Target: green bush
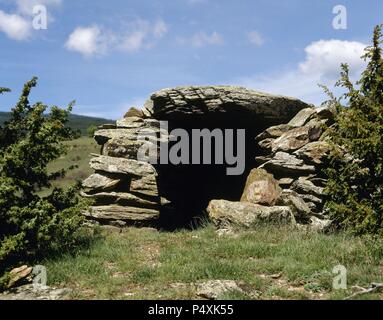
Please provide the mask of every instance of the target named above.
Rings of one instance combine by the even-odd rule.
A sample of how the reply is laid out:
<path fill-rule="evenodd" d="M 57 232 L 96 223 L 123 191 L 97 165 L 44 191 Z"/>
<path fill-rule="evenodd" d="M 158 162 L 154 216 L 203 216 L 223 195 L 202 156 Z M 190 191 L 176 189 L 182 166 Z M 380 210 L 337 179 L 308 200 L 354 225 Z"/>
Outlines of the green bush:
<path fill-rule="evenodd" d="M 46 115 L 47 107 L 41 103 L 37 103 L 31 106 L 28 99 L 31 89 L 37 85 L 37 77 L 26 83 L 18 103 L 12 110 L 10 119 L 0 129 L 0 275 L 12 267 L 29 260 L 43 257 L 52 252 L 69 248 L 77 243 L 79 228 L 83 221 L 80 213 L 84 205 L 77 195 L 78 185 L 71 187 L 67 190 L 55 189 L 46 197 L 40 197 L 37 192 L 43 188 L 49 188 L 52 180 L 65 174 L 65 169 L 48 174 L 47 166 L 50 162 L 60 157 L 66 150 L 62 142 L 72 138 L 72 131 L 65 127 L 72 105 L 71 103 L 66 110 L 53 106 Z M 0 92 L 8 91 L 2 88 Z"/>
<path fill-rule="evenodd" d="M 349 69 L 346 63 L 342 65 L 341 78 L 336 85 L 346 89 L 346 93 L 337 99 L 327 88 L 330 99 L 327 103 L 331 104 L 336 110 L 335 124 L 328 129 L 328 134 L 331 139 L 333 147 L 326 172 L 329 179 L 326 188 L 327 198 L 326 207 L 334 220 L 340 228 L 349 228 L 358 234 L 367 233 L 383 234 L 383 106 L 383 65 L 381 44 L 382 40 L 381 26 L 377 26 L 374 31 L 372 46 L 366 48 L 364 58 L 367 63 L 367 67 L 362 74 L 360 80 L 353 84 L 349 76 Z"/>
<path fill-rule="evenodd" d="M 87 129 L 87 133 L 88 137 L 93 138 L 94 136 L 95 131 L 97 130 L 97 126 L 95 125 L 90 125 Z"/>

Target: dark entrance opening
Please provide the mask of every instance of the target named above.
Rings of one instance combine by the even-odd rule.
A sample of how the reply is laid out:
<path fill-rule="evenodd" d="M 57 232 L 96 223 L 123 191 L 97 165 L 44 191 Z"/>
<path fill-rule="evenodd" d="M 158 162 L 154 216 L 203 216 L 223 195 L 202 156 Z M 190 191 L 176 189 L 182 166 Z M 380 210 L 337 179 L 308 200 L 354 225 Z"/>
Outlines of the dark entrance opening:
<path fill-rule="evenodd" d="M 255 157 L 260 154 L 259 147 L 255 141 L 255 137 L 270 125 L 268 123 L 258 124 L 251 123 L 246 117 L 239 119 L 229 119 L 226 114 L 224 118 L 220 119 L 217 117 L 211 121 L 198 119 L 185 121 L 180 120 L 169 122 L 169 132 L 174 129 L 179 128 L 187 130 L 190 138 L 192 129 L 206 129 L 213 130 L 217 128 L 222 130 L 227 129 L 234 129 L 234 141 L 237 141 L 236 129 L 245 129 L 245 167 L 244 172 L 240 175 L 227 175 L 227 168 L 232 166 L 225 163 L 225 155 L 223 165 L 214 164 L 215 154 L 215 141 L 212 139 L 211 151 L 213 164 L 165 165 L 159 165 L 156 167 L 158 174 L 158 186 L 161 197 L 165 198 L 170 202 L 162 206 L 160 221 L 160 227 L 167 229 L 172 229 L 193 227 L 197 227 L 203 223 L 206 219 L 206 209 L 210 201 L 214 199 L 222 199 L 234 201 L 239 201 L 241 197 L 249 171 L 255 167 Z M 234 145 L 234 154 L 236 157 L 237 147 L 238 146 Z M 190 162 L 192 157 L 192 151 L 190 146 Z M 203 154 L 201 150 L 201 164 Z"/>

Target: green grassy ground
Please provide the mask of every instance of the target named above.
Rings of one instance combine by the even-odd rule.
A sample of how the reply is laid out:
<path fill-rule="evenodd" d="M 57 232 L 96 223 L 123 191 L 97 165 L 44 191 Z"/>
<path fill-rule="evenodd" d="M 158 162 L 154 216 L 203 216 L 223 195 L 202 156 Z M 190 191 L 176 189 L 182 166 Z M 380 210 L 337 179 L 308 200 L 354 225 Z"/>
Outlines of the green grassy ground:
<path fill-rule="evenodd" d="M 197 299 L 194 283 L 210 279 L 237 280 L 246 293 L 230 292 L 220 298 L 229 299 L 341 299 L 355 291 L 352 286 L 368 286 L 373 282 L 383 282 L 383 240 L 376 240 L 354 237 L 343 234 L 329 235 L 310 233 L 285 227 L 271 226 L 261 226 L 252 231 L 240 230 L 232 234 L 218 235 L 213 226 L 208 226 L 194 231 L 162 232 L 151 229 L 128 228 L 121 232 L 107 230 L 103 230 L 89 249 L 79 249 L 74 255 L 64 255 L 60 258 L 44 261 L 48 271 L 48 280 L 51 285 L 74 288 L 72 298 L 83 299 Z M 340 264 L 347 268 L 348 290 L 332 290 L 333 275 L 332 271 L 333 267 Z M 360 295 L 360 299 L 381 299 L 383 294 Z"/>
<path fill-rule="evenodd" d="M 151 229 L 128 228 L 120 232 L 105 230 L 95 235 L 93 245 L 86 249 L 80 249 L 72 255 L 66 254 L 43 262 L 48 269 L 48 280 L 50 285 L 74 288 L 72 298 L 79 299 L 198 299 L 193 283 L 210 279 L 237 280 L 245 292 L 230 292 L 220 298 L 239 299 L 341 299 L 354 292 L 353 286 L 357 285 L 367 287 L 373 282 L 383 282 L 383 240 L 374 240 L 350 236 L 344 234 L 328 235 L 309 233 L 285 227 L 270 226 L 259 227 L 255 230 L 239 230 L 232 234 L 218 235 L 212 225 L 193 231 L 161 232 Z M 83 179 L 93 172 L 88 165 L 90 153 L 98 153 L 99 148 L 91 138 L 84 137 L 67 143 L 70 153 L 51 164 L 50 171 L 78 164 L 78 168 L 72 171 L 63 179 L 55 181 L 54 185 L 64 187 L 78 179 Z M 348 290 L 332 290 L 333 277 L 332 268 L 340 264 L 347 268 Z M 382 294 L 360 295 L 361 299 L 383 298 Z"/>
<path fill-rule="evenodd" d="M 89 167 L 90 153 L 100 153 L 100 148 L 92 138 L 87 137 L 83 136 L 75 140 L 69 141 L 64 143 L 68 146 L 68 153 L 55 161 L 48 166 L 48 171 L 53 172 L 63 169 L 61 168 L 68 168 L 72 166 L 78 166 L 72 170 L 69 170 L 64 178 L 61 178 L 53 182 L 53 187 L 55 186 L 64 188 L 69 185 L 73 184 L 77 180 L 83 180 L 89 176 L 94 171 Z M 47 190 L 42 190 L 41 193 L 43 195 L 47 193 Z"/>

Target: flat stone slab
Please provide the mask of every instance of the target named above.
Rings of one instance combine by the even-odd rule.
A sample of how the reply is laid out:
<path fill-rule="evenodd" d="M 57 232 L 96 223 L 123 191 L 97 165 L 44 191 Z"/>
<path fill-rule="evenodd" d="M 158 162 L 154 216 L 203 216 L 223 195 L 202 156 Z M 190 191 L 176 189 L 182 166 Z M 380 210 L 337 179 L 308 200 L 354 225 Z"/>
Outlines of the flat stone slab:
<path fill-rule="evenodd" d="M 146 162 L 139 161 L 131 159 L 120 158 L 105 156 L 100 156 L 91 159 L 89 164 L 91 168 L 95 170 L 109 173 L 116 174 L 128 175 L 134 177 L 152 176 L 156 176 L 156 171 L 152 165 Z"/>
<path fill-rule="evenodd" d="M 143 198 L 137 195 L 132 194 L 128 192 L 101 192 L 92 194 L 88 194 L 84 192 L 81 192 L 81 196 L 85 198 L 90 198 L 95 199 L 96 203 L 109 202 L 117 204 L 121 202 L 126 204 L 123 206 L 129 206 L 147 208 L 152 208 L 157 209 L 159 206 L 160 199 L 153 198 L 149 199 Z"/>
<path fill-rule="evenodd" d="M 107 206 L 94 206 L 90 207 L 89 211 L 83 213 L 86 217 L 96 219 L 99 221 L 106 220 L 118 220 L 131 223 L 147 222 L 156 221 L 159 217 L 159 210 L 153 209 L 128 206 L 109 205 Z"/>
<path fill-rule="evenodd" d="M 145 103 L 145 108 L 151 111 L 154 118 L 161 120 L 181 120 L 197 118 L 204 118 L 219 119 L 219 117 L 229 120 L 236 121 L 240 121 L 247 120 L 251 122 L 265 122 L 269 125 L 286 123 L 292 119 L 300 110 L 313 107 L 297 99 L 284 96 L 270 94 L 235 86 L 188 86 L 165 89 L 159 91 L 152 94 L 150 99 Z M 245 115 L 250 118 L 241 118 Z"/>

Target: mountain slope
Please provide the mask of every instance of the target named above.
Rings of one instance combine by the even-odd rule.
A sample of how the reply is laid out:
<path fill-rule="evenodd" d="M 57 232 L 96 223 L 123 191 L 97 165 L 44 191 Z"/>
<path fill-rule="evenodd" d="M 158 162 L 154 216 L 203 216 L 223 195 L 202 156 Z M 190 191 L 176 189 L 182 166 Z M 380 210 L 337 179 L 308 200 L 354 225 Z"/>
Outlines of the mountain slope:
<path fill-rule="evenodd" d="M 106 119 L 78 115 L 72 114 L 69 117 L 69 127 L 70 127 L 75 130 L 80 130 L 83 136 L 87 134 L 87 128 L 92 125 L 97 126 L 107 123 L 115 123 L 113 122 L 115 121 Z M 10 112 L 0 112 L 0 127 L 4 122 L 8 120 L 10 116 Z"/>

